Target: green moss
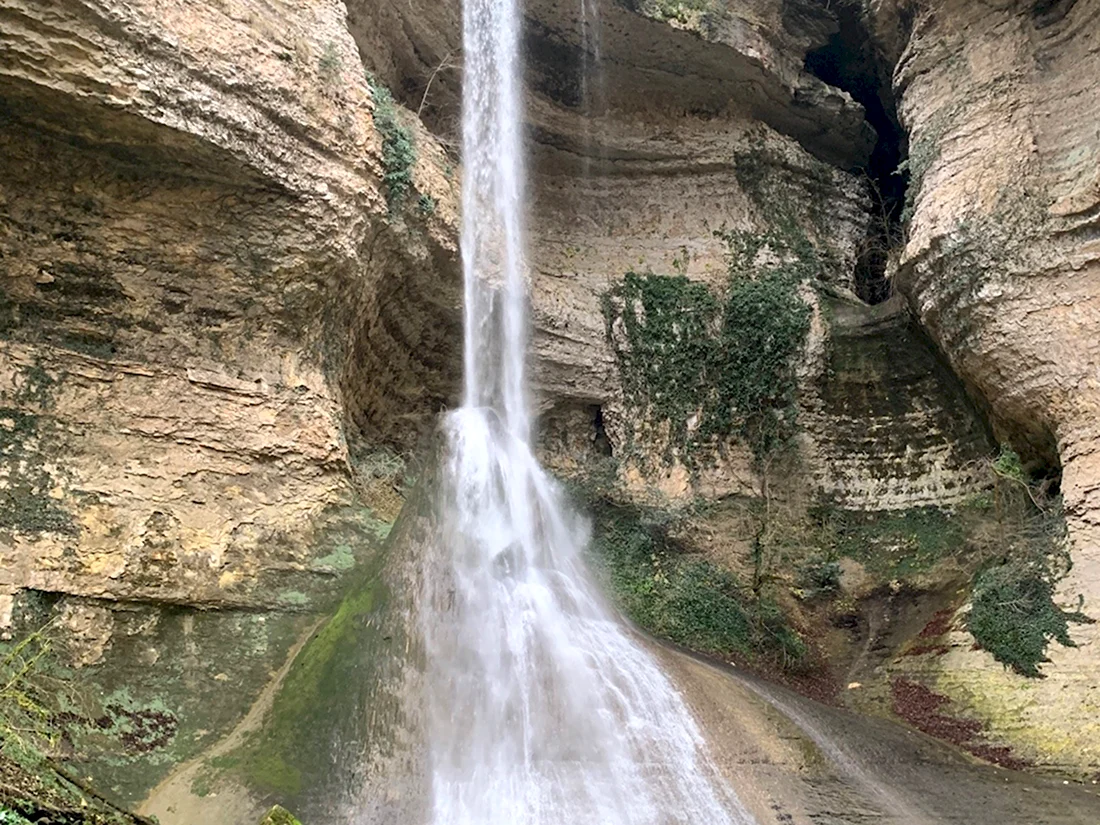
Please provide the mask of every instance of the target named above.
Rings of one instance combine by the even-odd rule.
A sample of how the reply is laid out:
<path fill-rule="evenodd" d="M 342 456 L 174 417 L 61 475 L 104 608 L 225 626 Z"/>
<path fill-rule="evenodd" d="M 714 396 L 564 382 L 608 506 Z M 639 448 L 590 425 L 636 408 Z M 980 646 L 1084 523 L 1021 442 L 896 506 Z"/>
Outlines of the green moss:
<path fill-rule="evenodd" d="M 211 776 L 203 772 L 199 772 L 195 777 L 191 785 L 191 793 L 198 797 L 203 798 L 210 795 L 212 791 Z"/>
<path fill-rule="evenodd" d="M 645 16 L 660 20 L 675 22 L 683 26 L 702 29 L 708 25 L 707 15 L 715 5 L 714 0 L 637 0 L 636 9 Z"/>
<path fill-rule="evenodd" d="M 313 565 L 318 568 L 326 568 L 335 571 L 345 571 L 351 569 L 355 564 L 355 558 L 351 546 L 346 544 L 339 544 L 328 555 L 318 558 L 313 561 Z"/>
<path fill-rule="evenodd" d="M 117 800 L 132 804 L 144 798 L 166 773 L 214 744 L 238 723 L 275 670 L 285 661 L 286 653 L 313 620 L 302 613 L 260 613 L 228 610 L 210 611 L 131 606 L 113 613 L 115 636 L 102 661 L 78 671 L 80 689 L 66 694 L 62 710 L 67 738 L 73 743 L 73 767 Z M 211 770 L 209 784 L 216 788 Z"/>
<path fill-rule="evenodd" d="M 899 580 L 928 571 L 942 559 L 967 552 L 967 537 L 963 519 L 939 508 L 925 507 L 900 511 L 862 512 L 833 509 L 818 509 L 814 515 L 829 527 L 835 539 L 836 554 L 858 560 L 870 572 L 885 581 Z"/>
<path fill-rule="evenodd" d="M 280 806 L 276 805 L 269 812 L 260 825 L 302 825 L 300 821 L 296 818 L 288 811 Z"/>
<path fill-rule="evenodd" d="M 48 756 L 56 751 L 65 734 L 64 720 L 58 712 L 58 696 L 76 692 L 72 677 L 64 677 L 54 655 L 55 635 L 53 626 L 48 624 L 32 632 L 20 633 L 15 639 L 0 643 L 0 823 L 83 823 L 87 825 L 120 825 L 134 822 L 130 817 L 106 804 L 69 780 Z"/>
<path fill-rule="evenodd" d="M 243 772 L 252 786 L 261 791 L 293 798 L 302 792 L 308 770 L 328 763 L 326 750 L 331 743 L 318 741 L 311 733 L 315 730 L 327 730 L 326 715 L 331 698 L 343 690 L 335 684 L 339 677 L 332 666 L 342 655 L 353 656 L 359 634 L 371 632 L 365 623 L 385 592 L 380 580 L 370 571 L 366 581 L 342 601 L 333 616 L 324 623 L 298 655 L 279 690 L 264 726 L 263 735 L 234 756 L 239 760 L 234 769 Z"/>
<path fill-rule="evenodd" d="M 663 524 L 639 510 L 600 503 L 595 506 L 595 526 L 591 550 L 596 567 L 617 606 L 633 621 L 649 632 L 697 651 L 722 657 L 778 663 L 786 667 L 796 667 L 805 659 L 806 649 L 801 637 L 790 627 L 780 609 L 768 598 L 758 598 L 731 573 L 700 557 L 684 554 L 669 538 Z"/>
<path fill-rule="evenodd" d="M 416 158 L 415 146 L 412 132 L 400 122 L 397 105 L 390 91 L 368 75 L 368 82 L 374 102 L 374 122 L 382 138 L 382 158 L 384 170 L 383 180 L 391 213 L 396 211 L 412 187 L 412 171 Z"/>
<path fill-rule="evenodd" d="M 300 591 L 291 590 L 279 593 L 276 600 L 280 606 L 300 608 L 306 606 L 309 602 L 309 597 L 304 593 Z"/>

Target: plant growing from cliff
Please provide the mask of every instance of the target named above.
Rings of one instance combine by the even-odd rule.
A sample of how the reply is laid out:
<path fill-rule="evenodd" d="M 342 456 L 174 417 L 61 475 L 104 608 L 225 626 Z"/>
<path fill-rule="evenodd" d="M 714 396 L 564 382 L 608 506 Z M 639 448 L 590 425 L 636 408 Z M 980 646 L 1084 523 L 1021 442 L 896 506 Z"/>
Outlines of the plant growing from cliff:
<path fill-rule="evenodd" d="M 616 604 L 633 621 L 650 632 L 697 651 L 729 658 L 776 664 L 784 668 L 796 668 L 805 660 L 806 646 L 797 632 L 789 626 L 781 610 L 768 598 L 759 598 L 732 574 L 699 555 L 687 554 L 668 535 L 668 525 L 659 514 L 597 502 L 594 507 L 595 524 L 591 549 L 598 573 L 603 576 Z"/>
<path fill-rule="evenodd" d="M 417 204 L 418 210 L 422 216 L 429 217 L 434 214 L 437 208 L 437 200 L 428 194 L 421 194 Z"/>
<path fill-rule="evenodd" d="M 839 592 L 841 581 L 841 566 L 837 560 L 819 554 L 806 559 L 798 569 L 798 582 L 803 597 L 812 599 L 821 596 L 830 596 Z"/>
<path fill-rule="evenodd" d="M 684 277 L 628 272 L 622 283 L 605 294 L 603 305 L 609 339 L 616 355 L 627 399 L 651 424 L 668 428 L 670 447 L 679 447 L 688 457 L 696 446 L 733 435 L 746 440 L 760 461 L 793 433 L 797 387 L 793 360 L 802 347 L 809 329 L 810 308 L 797 292 L 804 273 L 801 259 L 757 266 L 756 256 L 769 237 L 729 232 L 722 235 L 730 246 L 730 277 L 723 301 L 715 297 L 707 287 Z"/>
<path fill-rule="evenodd" d="M 714 5 L 714 0 L 636 0 L 635 9 L 646 16 L 656 19 L 675 23 L 683 27 L 698 28 L 704 32 L 710 24 L 708 13 Z"/>
<path fill-rule="evenodd" d="M 622 283 L 604 296 L 603 306 L 610 341 L 615 349 L 625 393 L 633 406 L 645 410 L 648 418 L 655 422 L 668 422 L 671 443 L 687 446 L 695 436 L 689 429 L 689 421 L 712 394 L 708 379 L 716 358 L 717 340 L 714 333 L 720 306 L 706 285 L 692 282 L 683 276 L 666 276 L 628 272 Z M 621 321 L 625 334 L 625 343 L 616 338 L 614 326 Z"/>
<path fill-rule="evenodd" d="M 416 158 L 415 146 L 412 132 L 401 123 L 397 105 L 389 89 L 368 75 L 368 83 L 374 102 L 374 121 L 382 140 L 383 181 L 391 214 L 399 208 L 413 184 L 412 171 Z"/>
<path fill-rule="evenodd" d="M 61 732 L 54 720 L 50 697 L 59 689 L 46 674 L 46 667 L 54 647 L 52 626 L 48 624 L 16 641 L 0 645 L 0 753 L 22 763 L 38 761 L 56 745 Z"/>
<path fill-rule="evenodd" d="M 1056 604 L 1054 597 L 1054 584 L 1061 575 L 1046 557 L 1037 556 L 1030 558 L 1017 558 L 985 569 L 975 576 L 970 613 L 967 618 L 967 627 L 979 645 L 1007 667 L 1024 676 L 1041 677 L 1039 665 L 1049 660 L 1045 651 L 1052 640 L 1070 648 L 1077 646 L 1069 634 L 1069 622 L 1084 623 L 1091 620 L 1079 610 L 1067 611 Z"/>
<path fill-rule="evenodd" d="M 327 41 L 322 48 L 321 54 L 318 60 L 318 69 L 324 84 L 333 85 L 338 81 L 342 67 L 342 59 L 333 41 Z"/>
<path fill-rule="evenodd" d="M 1018 454 L 1003 446 L 997 457 L 989 462 L 994 482 L 994 497 L 998 528 L 995 538 L 1001 549 L 1000 558 L 978 571 L 973 580 L 970 611 L 965 622 L 977 644 L 1005 666 L 1024 676 L 1035 678 L 1041 677 L 1040 665 L 1049 659 L 1045 653 L 1052 640 L 1068 647 L 1076 646 L 1069 634 L 1069 623 L 1090 623 L 1094 621 L 1082 612 L 1083 598 L 1079 596 L 1076 610 L 1066 610 L 1055 601 L 1056 584 L 1070 572 L 1072 564 L 1067 544 L 1064 519 L 1058 500 L 1047 500 L 1046 485 L 1033 483 Z"/>

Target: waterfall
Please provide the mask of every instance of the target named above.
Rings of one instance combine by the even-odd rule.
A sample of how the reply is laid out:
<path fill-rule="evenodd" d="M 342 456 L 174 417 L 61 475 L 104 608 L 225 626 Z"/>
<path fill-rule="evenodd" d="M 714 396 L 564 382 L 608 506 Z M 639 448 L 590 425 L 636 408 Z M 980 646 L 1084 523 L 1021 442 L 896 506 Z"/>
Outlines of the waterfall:
<path fill-rule="evenodd" d="M 601 151 L 602 141 L 593 135 L 593 124 L 605 114 L 606 100 L 605 74 L 603 65 L 602 42 L 602 22 L 598 0 L 580 0 L 579 27 L 581 52 L 580 80 L 582 109 L 584 114 L 584 143 L 582 153 L 582 179 L 587 182 L 590 178 L 593 153 Z"/>
<path fill-rule="evenodd" d="M 586 524 L 569 510 L 557 485 L 540 467 L 530 448 L 531 416 L 526 387 L 527 310 L 524 228 L 525 187 L 523 154 L 519 0 L 464 0 L 463 249 L 465 284 L 465 393 L 463 406 L 446 417 L 447 451 L 438 506 L 443 539 L 427 561 L 421 615 L 425 654 L 432 821 L 436 825 L 635 825 L 674 823 L 720 825 L 753 821 L 712 770 L 698 730 L 681 697 L 653 659 L 601 599 L 580 557 L 588 539 Z"/>

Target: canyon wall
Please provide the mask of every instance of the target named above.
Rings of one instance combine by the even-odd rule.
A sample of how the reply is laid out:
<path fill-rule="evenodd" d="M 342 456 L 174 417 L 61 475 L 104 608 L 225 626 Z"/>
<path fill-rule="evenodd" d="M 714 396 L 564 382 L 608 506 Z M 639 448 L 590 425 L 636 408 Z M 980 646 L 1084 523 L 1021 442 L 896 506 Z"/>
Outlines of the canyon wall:
<path fill-rule="evenodd" d="M 1100 328 L 1100 175 L 1098 171 L 1100 91 L 1094 81 L 1100 71 L 1100 3 L 1088 1 L 907 4 L 875 1 L 869 15 L 885 60 L 894 63 L 893 86 L 909 145 L 908 233 L 892 277 L 955 370 L 989 411 L 998 439 L 1013 445 L 1034 475 L 1061 489 L 1072 567 L 1058 585 L 1058 602 L 1095 619 L 1100 597 L 1100 487 L 1098 339 Z M 964 713 L 987 724 L 994 739 L 1012 746 L 1024 761 L 1093 776 L 1099 767 L 1096 682 L 1100 676 L 1100 624 L 1071 624 L 1074 647 L 1051 646 L 1043 680 L 1026 680 L 974 649 L 956 622 L 947 654 L 925 658 L 922 674 L 929 685 L 955 699 Z"/>
<path fill-rule="evenodd" d="M 0 0 L 0 626 L 13 634 L 54 617 L 71 642 L 68 665 L 104 700 L 70 715 L 106 724 L 77 746 L 93 756 L 92 774 L 114 798 L 133 803 L 171 768 L 204 751 L 240 721 L 272 673 L 371 567 L 406 494 L 402 466 L 437 413 L 456 401 L 461 359 L 457 241 L 460 3 L 210 1 Z M 1100 585 L 1096 428 L 1097 229 L 1100 212 L 1093 77 L 1100 69 L 1096 2 L 905 5 L 875 0 L 866 17 L 909 146 L 905 241 L 889 267 L 896 295 L 872 306 L 857 297 L 870 260 L 885 257 L 880 197 L 865 172 L 880 144 L 861 104 L 805 67 L 839 32 L 836 14 L 813 2 L 603 2 L 598 16 L 582 17 L 579 4 L 534 0 L 526 7 L 534 388 L 547 462 L 567 476 L 611 469 L 618 497 L 664 508 L 762 495 L 761 463 L 743 436 L 720 432 L 699 461 L 672 434 L 696 432 L 706 404 L 694 400 L 670 418 L 631 388 L 628 301 L 617 301 L 630 277 L 688 294 L 723 312 L 735 287 L 755 272 L 795 268 L 790 290 L 806 308 L 807 331 L 796 358 L 797 454 L 782 480 L 808 502 L 824 500 L 847 512 L 953 510 L 989 486 L 981 465 L 996 440 L 1012 443 L 1034 475 L 1061 482 L 1075 563 L 1058 596 L 1089 609 Z M 1053 646 L 1043 682 L 1010 673 L 972 643 L 959 613 L 949 652 L 906 657 L 906 678 L 923 679 L 1032 763 L 1085 772 L 1096 765 L 1095 731 L 1073 721 L 1094 703 L 1096 625 L 1073 625 L 1078 648 Z M 704 522 L 736 545 L 748 540 L 727 524 Z"/>
<path fill-rule="evenodd" d="M 87 701 L 62 711 L 74 720 L 101 720 L 76 736 L 102 789 L 127 803 L 141 798 L 159 773 L 207 745 L 239 719 L 295 641 L 345 588 L 349 571 L 371 560 L 401 504 L 398 454 L 418 441 L 422 424 L 453 396 L 460 365 L 455 185 L 441 150 L 426 131 L 417 132 L 411 192 L 400 205 L 387 198 L 379 92 L 370 85 L 340 2 L 5 2 L 0 3 L 0 620 L 5 635 L 33 630 L 50 618 L 69 644 L 64 658 Z"/>

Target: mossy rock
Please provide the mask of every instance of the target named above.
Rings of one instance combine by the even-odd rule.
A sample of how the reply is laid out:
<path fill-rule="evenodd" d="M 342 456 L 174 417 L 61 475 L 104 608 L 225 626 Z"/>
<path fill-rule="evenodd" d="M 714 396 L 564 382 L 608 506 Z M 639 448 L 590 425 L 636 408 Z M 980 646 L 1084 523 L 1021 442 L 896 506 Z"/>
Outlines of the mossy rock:
<path fill-rule="evenodd" d="M 276 802 L 286 805 L 310 823 L 345 822 L 348 805 L 375 805 L 376 821 L 419 821 L 426 796 L 422 745 L 414 717 L 414 694 L 420 660 L 413 627 L 418 565 L 414 562 L 439 538 L 433 518 L 435 495 L 434 468 L 422 474 L 384 548 L 372 562 L 359 569 L 343 600 L 306 641 L 276 687 L 259 726 L 247 732 L 237 747 L 206 762 L 201 787 L 190 786 L 195 800 L 210 799 L 215 795 L 198 793 L 204 787 L 217 788 L 217 806 L 236 794 L 259 805 L 254 815 Z M 429 456 L 441 462 L 436 450 Z"/>
<path fill-rule="evenodd" d="M 302 825 L 302 823 L 292 814 L 283 807 L 276 804 L 268 813 L 259 825 Z"/>
<path fill-rule="evenodd" d="M 763 665 L 778 665 L 795 671 L 806 663 L 807 650 L 804 642 L 772 598 L 756 595 L 730 571 L 701 556 L 688 553 L 670 535 L 663 513 L 616 505 L 604 500 L 585 501 L 585 508 L 593 515 L 593 536 L 589 552 L 594 571 L 614 603 L 633 622 L 655 636 L 704 654 Z"/>

